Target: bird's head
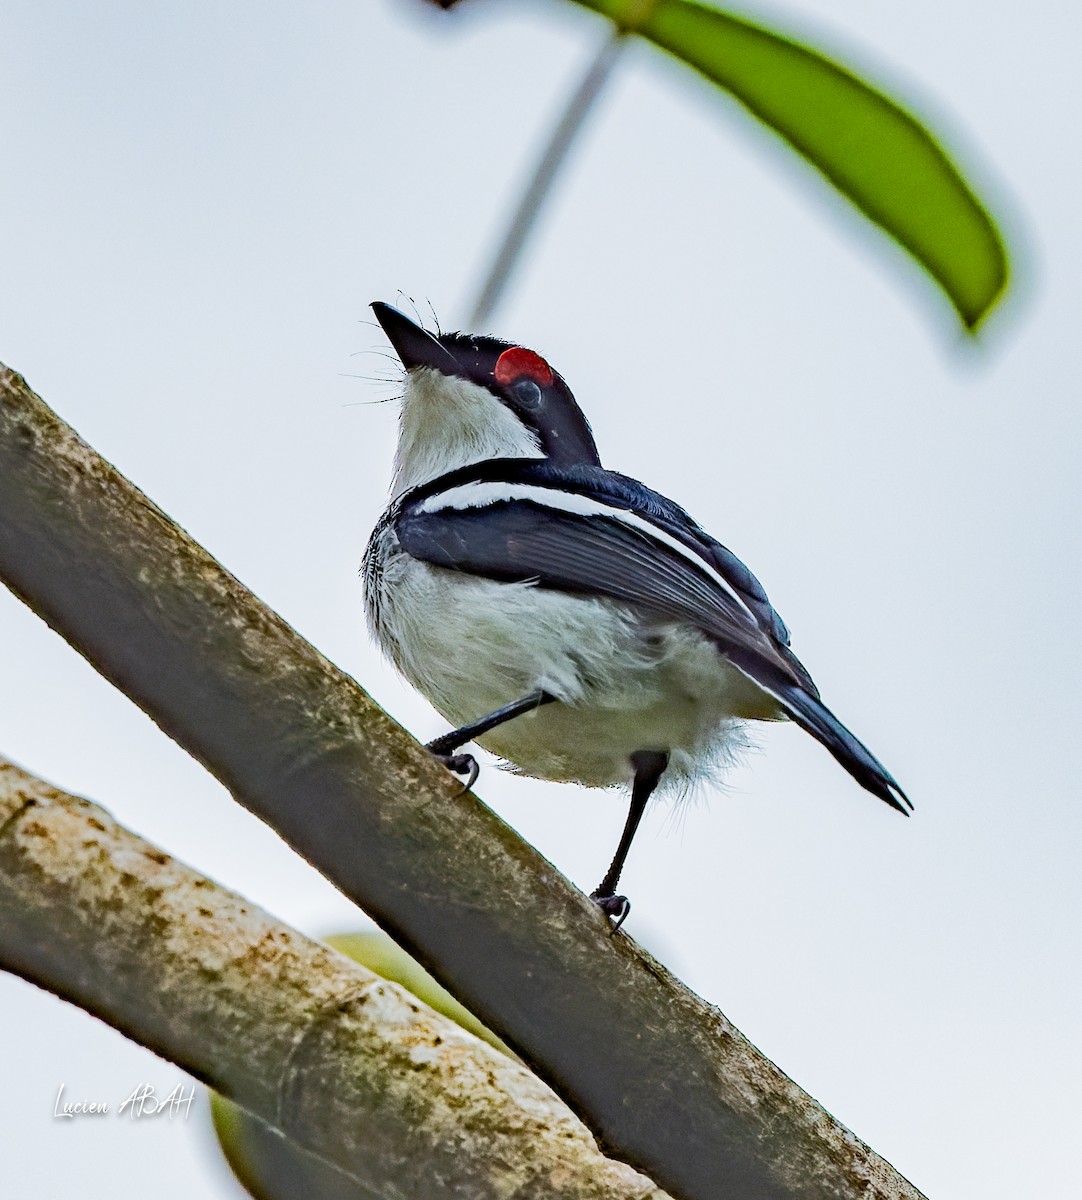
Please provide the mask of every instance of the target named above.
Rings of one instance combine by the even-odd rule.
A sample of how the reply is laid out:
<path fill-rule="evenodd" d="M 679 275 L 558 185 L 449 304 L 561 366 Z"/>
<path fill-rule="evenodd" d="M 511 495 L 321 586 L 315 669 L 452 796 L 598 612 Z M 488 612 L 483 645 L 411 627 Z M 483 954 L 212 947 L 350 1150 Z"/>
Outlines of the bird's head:
<path fill-rule="evenodd" d="M 394 487 L 396 495 L 460 467 L 495 458 L 547 458 L 562 465 L 601 465 L 590 428 L 565 381 L 535 351 L 492 337 L 459 333 L 432 335 L 390 305 L 376 301 L 371 307 L 406 370 Z"/>

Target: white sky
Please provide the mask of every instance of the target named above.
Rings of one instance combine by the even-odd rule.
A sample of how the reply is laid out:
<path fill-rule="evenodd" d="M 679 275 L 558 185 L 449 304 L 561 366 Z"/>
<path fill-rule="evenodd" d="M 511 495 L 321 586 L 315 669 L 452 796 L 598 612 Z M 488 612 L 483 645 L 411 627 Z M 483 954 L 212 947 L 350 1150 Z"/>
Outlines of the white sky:
<path fill-rule="evenodd" d="M 728 1014 L 768 1055 L 935 1200 L 1070 1195 L 1078 1140 L 1080 649 L 1073 623 L 1079 592 L 1077 331 L 1082 293 L 1078 145 L 1080 10 L 1074 3 L 793 0 L 768 14 L 837 48 L 931 114 L 997 206 L 1017 251 L 1016 292 L 977 353 L 957 343 L 933 288 L 728 103 L 644 47 L 630 57 L 591 125 L 511 295 L 488 330 L 538 348 L 565 374 L 593 422 L 604 460 L 677 498 L 761 576 L 831 707 L 884 759 L 917 804 L 908 823 L 864 794 L 798 729 L 770 727 L 728 790 L 678 815 L 660 808 L 646 821 L 623 881 L 636 906 L 629 929 Z M 396 420 L 389 387 L 354 377 L 384 373 L 366 303 L 406 293 L 434 305 L 445 328 L 463 321 L 497 231 L 548 126 L 600 37 L 594 21 L 570 5 L 487 4 L 443 21 L 404 4 L 8 0 L 1 19 L 0 355 L 93 445 L 422 738 L 441 731 L 441 721 L 379 661 L 363 630 L 356 566 L 385 495 Z M 0 594 L 0 754 L 107 807 L 128 826 L 311 934 L 356 927 L 363 918 L 7 592 Z M 198 1112 L 185 1124 L 52 1120 L 54 1094 L 116 1104 L 144 1079 L 168 1091 L 181 1075 L 73 1008 L 1 976 L 0 1123 L 8 1194 L 113 1199 L 121 1186 L 171 1198 L 228 1194 Z M 486 768 L 477 790 L 582 887 L 597 884 L 624 818 L 622 798 L 509 778 Z"/>

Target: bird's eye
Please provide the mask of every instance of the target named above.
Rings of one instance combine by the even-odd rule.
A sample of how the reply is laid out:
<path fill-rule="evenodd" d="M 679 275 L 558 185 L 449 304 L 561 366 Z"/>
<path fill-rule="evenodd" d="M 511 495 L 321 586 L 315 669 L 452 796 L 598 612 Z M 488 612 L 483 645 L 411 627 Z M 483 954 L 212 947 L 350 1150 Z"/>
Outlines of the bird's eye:
<path fill-rule="evenodd" d="M 542 403 L 542 392 L 537 382 L 528 378 L 523 378 L 514 383 L 510 389 L 515 399 L 522 407 L 532 410 L 537 409 Z"/>

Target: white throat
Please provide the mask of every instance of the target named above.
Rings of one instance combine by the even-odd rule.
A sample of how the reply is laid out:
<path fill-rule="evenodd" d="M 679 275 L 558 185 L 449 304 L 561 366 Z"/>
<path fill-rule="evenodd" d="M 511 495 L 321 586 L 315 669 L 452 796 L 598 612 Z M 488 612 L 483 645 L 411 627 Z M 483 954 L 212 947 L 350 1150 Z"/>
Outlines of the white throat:
<path fill-rule="evenodd" d="M 495 458 L 544 458 L 538 439 L 507 406 L 485 388 L 463 378 L 445 376 L 431 368 L 417 368 L 409 372 L 403 397 L 392 489 L 392 498 L 460 467 Z"/>

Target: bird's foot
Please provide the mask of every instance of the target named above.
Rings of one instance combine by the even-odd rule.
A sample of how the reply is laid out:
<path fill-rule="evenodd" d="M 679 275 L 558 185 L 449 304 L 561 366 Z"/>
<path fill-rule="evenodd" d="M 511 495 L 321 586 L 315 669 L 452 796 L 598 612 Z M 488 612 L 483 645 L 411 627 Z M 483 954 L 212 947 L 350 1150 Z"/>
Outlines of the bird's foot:
<path fill-rule="evenodd" d="M 426 748 L 449 770 L 457 774 L 468 776 L 462 789 L 463 793 L 470 790 L 478 778 L 480 767 L 474 756 L 468 753 L 443 753 L 437 748 L 438 738 L 436 742 L 427 744 Z"/>
<path fill-rule="evenodd" d="M 631 907 L 629 900 L 623 895 L 602 895 L 596 891 L 589 897 L 613 923 L 610 936 L 614 935 L 620 928 L 629 914 Z"/>

